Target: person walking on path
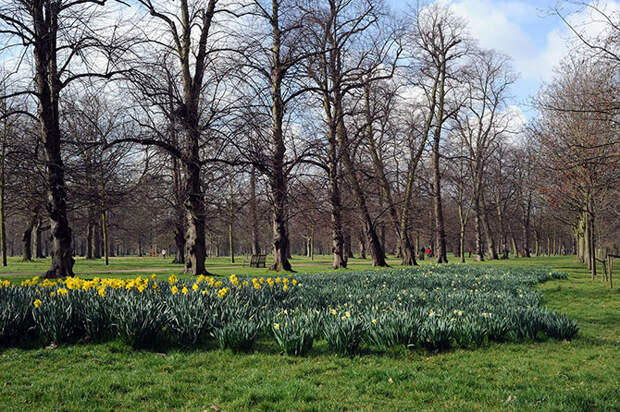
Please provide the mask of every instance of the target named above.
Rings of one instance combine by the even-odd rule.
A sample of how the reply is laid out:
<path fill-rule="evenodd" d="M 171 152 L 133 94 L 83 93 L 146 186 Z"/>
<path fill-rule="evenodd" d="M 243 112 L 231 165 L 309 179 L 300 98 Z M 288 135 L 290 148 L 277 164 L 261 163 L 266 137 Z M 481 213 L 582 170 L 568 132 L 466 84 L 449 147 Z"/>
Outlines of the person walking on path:
<path fill-rule="evenodd" d="M 468 249 L 469 254 L 469 258 L 471 258 L 472 249 L 470 246 Z"/>
<path fill-rule="evenodd" d="M 166 257 L 166 250 L 164 249 L 162 249 L 161 253 L 162 255 L 162 257 L 165 261 Z"/>

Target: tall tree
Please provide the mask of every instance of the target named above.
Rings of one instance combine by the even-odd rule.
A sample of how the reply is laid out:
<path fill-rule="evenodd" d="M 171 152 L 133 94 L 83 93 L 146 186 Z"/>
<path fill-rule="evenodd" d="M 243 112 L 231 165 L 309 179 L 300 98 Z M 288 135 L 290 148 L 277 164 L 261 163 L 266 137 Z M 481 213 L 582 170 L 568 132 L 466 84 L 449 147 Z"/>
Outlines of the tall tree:
<path fill-rule="evenodd" d="M 497 255 L 486 212 L 487 205 L 483 203 L 484 196 L 483 192 L 487 181 L 487 170 L 497 145 L 502 144 L 501 139 L 507 135 L 510 131 L 512 113 L 507 109 L 506 104 L 510 86 L 515 82 L 516 76 L 511 72 L 509 59 L 493 51 L 481 50 L 471 56 L 471 60 L 468 65 L 468 74 L 463 91 L 466 97 L 463 108 L 455 118 L 461 138 L 467 149 L 473 201 L 477 260 L 484 261 L 484 251 L 483 230 L 485 235 L 490 259 L 496 259 Z"/>
<path fill-rule="evenodd" d="M 459 68 L 458 62 L 467 52 L 468 43 L 465 34 L 465 24 L 454 15 L 448 7 L 437 4 L 433 4 L 420 9 L 416 16 L 416 28 L 419 48 L 421 56 L 426 59 L 431 67 L 429 71 L 433 77 L 438 76 L 436 112 L 433 125 L 431 165 L 433 174 L 432 189 L 435 241 L 435 252 L 438 263 L 447 263 L 447 257 L 445 225 L 441 193 L 440 150 L 441 137 L 444 124 L 458 109 L 458 105 L 450 105 L 447 98 L 452 86 L 449 81 L 454 80 Z"/>
<path fill-rule="evenodd" d="M 20 47 L 24 53 L 32 53 L 35 90 L 30 90 L 28 86 L 21 90 L 16 90 L 12 95 L 29 94 L 35 97 L 38 105 L 38 118 L 41 138 L 44 148 L 47 176 L 48 197 L 46 206 L 50 221 L 53 249 L 51 266 L 44 276 L 53 278 L 73 275 L 72 234 L 67 217 L 67 190 L 65 182 L 65 171 L 62 154 L 59 103 L 63 91 L 74 81 L 89 77 L 101 77 L 110 78 L 116 71 L 115 64 L 121 49 L 116 47 L 116 39 L 102 39 L 101 31 L 106 31 L 100 12 L 106 1 L 88 0 L 77 1 L 57 0 L 7 0 L 0 3 L 0 30 L 7 35 L 7 47 Z M 96 60 L 107 63 L 101 72 L 94 64 Z M 118 39 L 119 32 L 111 35 Z"/>

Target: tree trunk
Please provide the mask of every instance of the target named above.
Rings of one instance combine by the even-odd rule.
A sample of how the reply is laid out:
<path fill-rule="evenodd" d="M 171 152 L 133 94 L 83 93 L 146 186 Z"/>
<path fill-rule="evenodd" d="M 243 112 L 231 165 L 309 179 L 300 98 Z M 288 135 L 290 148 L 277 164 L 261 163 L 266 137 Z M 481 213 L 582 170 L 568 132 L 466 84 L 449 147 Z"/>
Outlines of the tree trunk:
<path fill-rule="evenodd" d="M 229 228 L 228 226 L 229 232 L 229 248 L 231 259 L 231 263 L 235 263 L 234 239 L 233 229 L 234 217 L 234 198 L 232 178 L 231 177 L 230 184 L 230 189 L 229 212 Z"/>
<path fill-rule="evenodd" d="M 439 99 L 438 103 L 435 129 L 433 138 L 432 153 L 433 186 L 432 187 L 433 206 L 435 217 L 435 231 L 437 236 L 435 250 L 437 258 L 437 263 L 447 263 L 446 238 L 444 223 L 443 210 L 441 195 L 440 153 L 440 141 L 443 121 L 444 109 L 446 69 L 446 62 L 443 61 L 440 68 L 441 76 L 439 86 Z"/>
<path fill-rule="evenodd" d="M 39 109 L 39 115 L 40 135 L 44 143 L 47 184 L 48 191 L 47 208 L 53 241 L 53 246 L 51 266 L 45 274 L 45 278 L 59 278 L 65 276 L 73 276 L 72 235 L 67 218 L 66 193 L 66 187 L 64 173 L 64 165 L 61 153 L 61 135 L 59 123 L 59 99 L 61 84 L 57 71 L 56 58 L 57 51 L 56 46 L 60 3 L 37 2 L 33 6 L 32 14 L 33 18 L 33 30 L 38 34 L 34 42 L 35 77 Z"/>
<path fill-rule="evenodd" d="M 597 274 L 596 259 L 595 234 L 595 223 L 593 203 L 592 196 L 588 196 L 587 201 L 587 212 L 586 216 L 587 218 L 589 238 L 591 266 L 591 271 L 592 281 L 596 278 Z"/>
<path fill-rule="evenodd" d="M 513 231 L 511 227 L 510 229 L 510 234 L 512 249 L 512 251 L 514 258 L 518 258 L 519 256 L 518 252 L 518 248 L 515 236 Z"/>
<path fill-rule="evenodd" d="M 344 235 L 344 253 L 347 260 L 347 262 L 349 258 L 354 258 L 354 253 L 353 255 L 352 247 L 351 236 L 349 232 L 345 232 Z"/>
<path fill-rule="evenodd" d="M 250 175 L 250 200 L 249 205 L 250 209 L 251 231 L 251 243 L 252 255 L 256 255 L 260 254 L 260 248 L 258 232 L 257 204 L 256 185 L 256 181 L 255 170 L 253 166 Z"/>
<path fill-rule="evenodd" d="M 530 223 L 531 201 L 531 192 L 528 196 L 527 204 L 524 207 L 524 213 L 522 223 L 523 247 L 523 257 L 530 257 L 530 250 L 529 235 Z"/>
<path fill-rule="evenodd" d="M 480 200 L 478 196 L 474 195 L 474 206 L 475 214 L 474 219 L 475 235 L 476 260 L 479 261 L 484 261 L 484 242 L 482 236 L 482 228 L 483 224 L 482 221 L 482 214 L 480 204 Z"/>
<path fill-rule="evenodd" d="M 311 260 L 314 260 L 314 256 L 315 238 L 315 228 L 314 223 L 311 228 L 310 247 L 309 251 Z"/>
<path fill-rule="evenodd" d="M 102 239 L 103 237 L 101 224 L 97 222 L 93 228 L 94 232 L 94 236 L 93 240 L 94 244 L 93 251 L 95 260 L 96 259 L 98 259 L 102 257 L 102 252 L 103 246 Z"/>
<path fill-rule="evenodd" d="M 329 191 L 331 214 L 332 238 L 332 251 L 333 257 L 332 268 L 336 269 L 341 268 L 346 268 L 347 264 L 344 248 L 344 241 L 342 219 L 342 210 L 339 180 L 339 160 L 337 143 L 335 122 L 338 115 L 333 117 L 328 112 L 328 118 L 329 128 L 328 132 L 329 150 L 329 168 L 328 172 L 329 178 Z"/>
<path fill-rule="evenodd" d="M 176 250 L 175 257 L 172 263 L 185 264 L 186 240 L 186 229 L 185 225 L 186 217 L 186 211 L 183 202 L 184 197 L 182 181 L 181 170 L 178 159 L 172 156 L 173 180 L 174 202 L 175 213 L 174 236 Z M 174 123 L 172 123 L 171 130 L 172 137 L 176 142 L 176 133 L 174 130 Z"/>
<path fill-rule="evenodd" d="M 192 154 L 193 162 L 186 164 L 186 187 L 185 194 L 186 198 L 185 202 L 186 216 L 186 244 L 187 256 L 185 272 L 190 273 L 195 276 L 202 274 L 206 274 L 205 263 L 206 254 L 205 235 L 204 207 L 202 190 L 201 185 L 198 140 L 198 135 L 193 138 L 189 139 L 191 147 L 190 151 Z"/>
<path fill-rule="evenodd" d="M 361 230 L 358 235 L 359 243 L 359 253 L 360 259 L 366 259 L 366 239 L 364 234 Z"/>
<path fill-rule="evenodd" d="M 108 266 L 109 264 L 109 247 L 108 228 L 106 216 L 106 210 L 103 201 L 101 203 L 101 221 L 102 233 L 103 249 L 105 261 L 105 265 Z"/>
<path fill-rule="evenodd" d="M 86 259 L 94 259 L 94 241 L 95 231 L 96 225 L 92 222 L 92 218 L 91 213 L 89 207 L 88 218 L 86 236 L 86 251 L 85 255 Z"/>
<path fill-rule="evenodd" d="M 33 230 L 33 234 L 34 238 L 33 242 L 34 248 L 35 254 L 34 252 L 36 258 L 45 258 L 45 254 L 43 253 L 43 249 L 42 245 L 43 241 L 43 233 L 49 228 L 46 226 L 43 227 L 40 216 L 37 220 Z"/>
<path fill-rule="evenodd" d="M 287 212 L 287 190 L 286 177 L 283 169 L 284 155 L 285 149 L 282 134 L 282 114 L 277 114 L 280 120 L 274 123 L 273 130 L 273 143 L 276 149 L 273 157 L 272 172 L 270 178 L 270 186 L 273 198 L 272 213 L 272 234 L 273 232 L 272 246 L 274 261 L 271 270 L 281 271 L 279 270 L 292 271 L 288 258 L 289 239 L 286 226 Z M 274 103 L 274 112 L 280 112 L 282 107 L 276 108 Z"/>
<path fill-rule="evenodd" d="M 271 171 L 269 180 L 273 203 L 272 208 L 272 230 L 273 234 L 272 245 L 274 261 L 271 270 L 293 271 L 288 258 L 290 246 L 287 229 L 288 205 L 287 178 L 284 165 L 285 149 L 283 130 L 283 122 L 285 107 L 281 89 L 286 67 L 281 60 L 281 30 L 279 24 L 279 2 L 273 0 L 271 21 L 272 29 L 272 63 L 271 79 L 272 115 L 271 148 L 273 155 L 271 162 Z"/>
<path fill-rule="evenodd" d="M 369 244 L 372 261 L 373 266 L 377 266 L 384 267 L 388 266 L 385 260 L 385 254 L 367 205 L 366 196 L 360 184 L 356 173 L 356 169 L 351 158 L 349 150 L 349 143 L 344 121 L 343 115 L 339 115 L 337 131 L 339 149 L 346 168 L 347 172 L 361 217 Z M 335 104 L 342 106 L 341 98 Z M 343 113 L 341 107 L 337 113 Z"/>
<path fill-rule="evenodd" d="M 32 261 L 32 237 L 33 227 L 35 223 L 36 215 L 34 215 L 28 222 L 22 236 L 23 248 L 23 261 Z"/>
<path fill-rule="evenodd" d="M 0 252 L 2 255 L 2 266 L 7 266 L 7 250 L 6 227 L 5 195 L 5 172 L 6 152 L 6 148 L 8 133 L 8 119 L 5 119 L 2 137 L 0 156 Z"/>
<path fill-rule="evenodd" d="M 465 223 L 463 217 L 463 209 L 461 205 L 459 205 L 459 219 L 460 223 L 459 244 L 459 252 L 461 263 L 465 263 L 465 253 L 464 249 L 465 233 Z"/>
<path fill-rule="evenodd" d="M 347 153 L 345 163 L 347 166 L 349 178 L 353 187 L 353 191 L 357 201 L 357 205 L 360 211 L 361 216 L 363 220 L 364 228 L 369 243 L 373 266 L 378 266 L 383 267 L 387 266 L 385 259 L 385 255 L 378 235 L 374 226 L 366 201 L 365 194 L 364 194 L 357 178 L 355 169 L 350 158 Z"/>
<path fill-rule="evenodd" d="M 490 260 L 497 260 L 498 256 L 497 251 L 495 245 L 495 241 L 492 234 L 488 220 L 488 217 L 484 203 L 483 204 L 484 211 L 482 217 L 483 221 L 483 225 L 488 255 Z"/>

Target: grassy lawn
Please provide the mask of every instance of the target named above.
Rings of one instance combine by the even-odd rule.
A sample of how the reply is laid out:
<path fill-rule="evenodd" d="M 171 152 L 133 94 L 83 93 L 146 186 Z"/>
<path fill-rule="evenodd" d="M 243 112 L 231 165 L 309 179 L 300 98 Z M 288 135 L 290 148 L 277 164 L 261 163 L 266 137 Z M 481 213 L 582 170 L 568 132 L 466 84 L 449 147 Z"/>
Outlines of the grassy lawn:
<path fill-rule="evenodd" d="M 165 275 L 172 273 L 186 277 L 183 273 L 184 265 L 172 263 L 172 258 L 163 259 L 159 257 L 146 257 L 130 256 L 126 257 L 113 257 L 109 259 L 109 265 L 105 265 L 104 259 L 88 260 L 77 256 L 73 271 L 83 278 L 91 277 L 95 274 L 110 277 L 132 277 L 154 273 L 161 273 Z M 209 273 L 220 276 L 227 276 L 233 273 L 240 275 L 273 275 L 277 273 L 268 269 L 273 261 L 271 255 L 267 255 L 266 268 L 251 268 L 244 262 L 249 262 L 249 256 L 236 256 L 235 263 L 231 263 L 230 257 L 209 257 L 206 262 L 206 267 Z M 0 279 L 7 279 L 18 281 L 31 278 L 36 274 L 43 274 L 49 267 L 51 258 L 37 259 L 30 262 L 23 262 L 21 257 L 9 257 L 7 267 L 0 266 Z M 308 273 L 323 272 L 331 269 L 332 256 L 317 256 L 312 260 L 302 256 L 293 256 L 290 260 L 294 270 L 301 273 Z M 349 262 L 349 268 L 343 271 L 365 270 L 373 268 L 370 259 L 351 258 Z M 392 267 L 401 267 L 400 260 L 393 257 L 387 260 Z M 432 260 L 426 259 L 419 264 L 430 264 Z"/>
<path fill-rule="evenodd" d="M 550 340 L 517 344 L 492 344 L 477 350 L 456 350 L 440 353 L 395 348 L 386 354 L 368 352 L 352 359 L 329 354 L 324 342 L 319 342 L 305 358 L 283 356 L 272 342 L 260 342 L 253 354 L 235 354 L 210 347 L 188 350 L 170 350 L 165 353 L 134 350 L 117 341 L 101 344 L 62 346 L 58 348 L 0 349 L 0 410 L 28 410 L 39 409 L 72 410 L 133 409 L 148 410 L 176 409 L 187 410 L 375 410 L 457 409 L 464 410 L 619 410 L 620 330 L 620 300 L 617 289 L 610 290 L 598 281 L 592 282 L 582 265 L 576 264 L 574 257 L 542 257 L 495 262 L 491 264 L 546 265 L 568 273 L 570 279 L 550 281 L 539 286 L 548 307 L 575 320 L 580 326 L 579 336 L 571 342 Z M 118 269 L 171 268 L 167 273 L 180 270 L 180 266 L 164 265 L 161 258 L 114 258 L 110 266 Z M 328 269 L 329 257 L 318 257 L 313 264 L 304 258 L 294 258 L 293 264 L 299 272 L 320 272 Z M 210 271 L 219 275 L 267 272 L 243 267 L 211 269 L 220 266 L 231 266 L 226 258 L 209 260 Z M 34 272 L 28 266 L 46 268 L 46 262 L 22 263 L 13 260 L 3 273 Z M 103 263 L 77 260 L 76 271 L 106 271 Z M 369 268 L 368 261 L 353 260 L 351 270 Z M 13 270 L 18 264 L 24 270 Z M 23 278 L 12 276 L 11 281 Z"/>

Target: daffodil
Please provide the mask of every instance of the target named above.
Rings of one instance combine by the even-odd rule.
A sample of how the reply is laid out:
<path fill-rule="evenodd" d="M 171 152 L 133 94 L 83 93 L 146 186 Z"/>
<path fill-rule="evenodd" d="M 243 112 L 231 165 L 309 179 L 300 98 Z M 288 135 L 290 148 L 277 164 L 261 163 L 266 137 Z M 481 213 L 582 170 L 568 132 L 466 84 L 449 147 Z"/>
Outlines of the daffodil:
<path fill-rule="evenodd" d="M 39 308 L 37 307 L 41 306 L 42 302 L 40 299 L 36 299 L 33 303 L 35 308 Z"/>

